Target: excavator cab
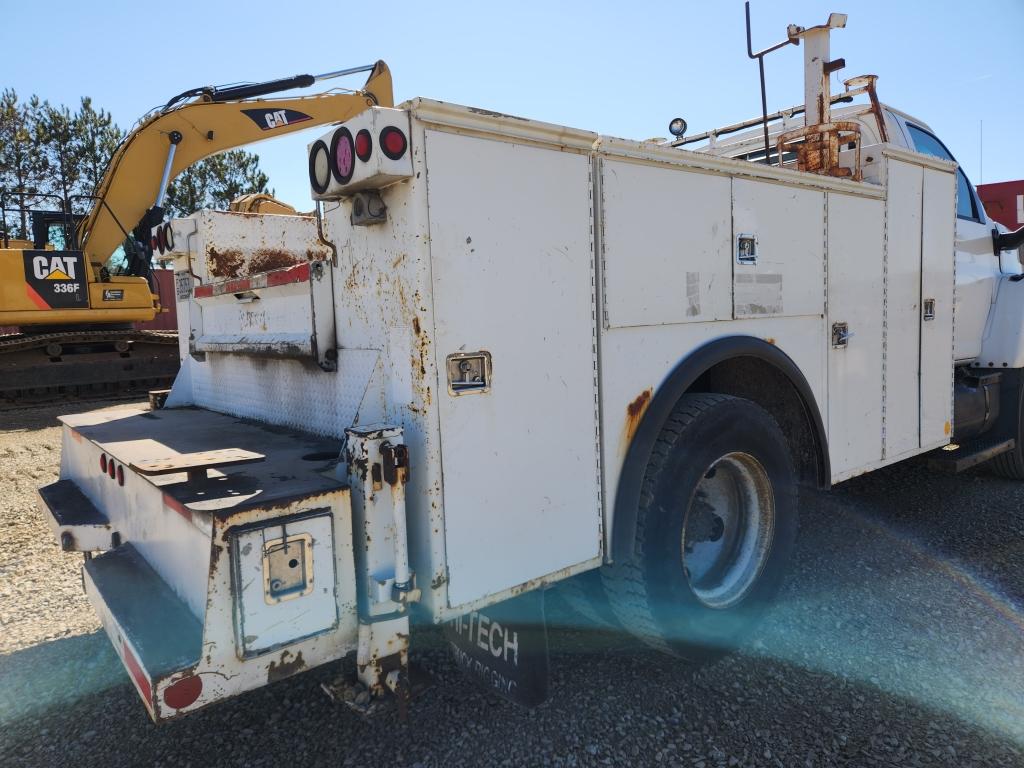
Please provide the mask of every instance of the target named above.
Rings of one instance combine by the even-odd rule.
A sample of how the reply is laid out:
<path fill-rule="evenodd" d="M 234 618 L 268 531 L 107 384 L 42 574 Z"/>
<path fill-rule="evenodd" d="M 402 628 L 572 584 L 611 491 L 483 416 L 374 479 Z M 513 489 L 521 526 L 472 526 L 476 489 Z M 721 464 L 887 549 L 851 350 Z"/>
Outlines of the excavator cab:
<path fill-rule="evenodd" d="M 78 250 L 76 229 L 78 225 L 85 217 L 81 214 L 73 214 L 62 211 L 54 211 L 48 210 L 42 211 L 32 210 L 30 215 L 33 245 L 35 249 L 42 250 L 50 249 L 59 250 Z"/>

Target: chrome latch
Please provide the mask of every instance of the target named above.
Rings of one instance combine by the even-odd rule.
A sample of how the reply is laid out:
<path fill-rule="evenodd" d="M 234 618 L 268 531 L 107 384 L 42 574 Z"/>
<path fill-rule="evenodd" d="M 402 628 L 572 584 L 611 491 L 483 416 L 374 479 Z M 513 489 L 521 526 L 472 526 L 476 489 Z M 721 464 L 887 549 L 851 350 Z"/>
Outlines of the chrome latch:
<path fill-rule="evenodd" d="M 736 242 L 736 264 L 752 265 L 757 263 L 757 239 L 755 235 L 751 234 L 738 234 Z"/>
<path fill-rule="evenodd" d="M 935 299 L 925 299 L 923 302 L 923 313 L 922 317 L 923 321 L 931 321 L 935 319 Z"/>
<path fill-rule="evenodd" d="M 489 391 L 491 382 L 491 356 L 489 352 L 481 351 L 470 353 L 457 353 L 449 355 L 446 362 L 449 392 L 452 396 L 473 393 L 483 393 Z"/>
<path fill-rule="evenodd" d="M 273 604 L 309 594 L 313 588 L 313 571 L 312 538 L 310 534 L 304 533 L 296 535 L 289 535 L 270 541 L 265 542 L 263 554 L 264 597 L 267 604 Z"/>
<path fill-rule="evenodd" d="M 844 348 L 848 346 L 848 341 L 854 334 L 849 331 L 847 322 L 838 322 L 832 324 L 832 348 Z"/>

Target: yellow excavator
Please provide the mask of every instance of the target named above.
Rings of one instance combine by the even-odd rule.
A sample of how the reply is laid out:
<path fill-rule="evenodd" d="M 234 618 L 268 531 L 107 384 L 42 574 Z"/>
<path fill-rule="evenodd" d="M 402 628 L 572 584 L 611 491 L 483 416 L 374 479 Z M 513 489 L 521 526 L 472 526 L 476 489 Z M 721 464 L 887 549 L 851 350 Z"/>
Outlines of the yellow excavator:
<path fill-rule="evenodd" d="M 0 230 L 0 327 L 15 327 L 16 333 L 0 333 L 0 402 L 21 402 L 42 397 L 103 393 L 118 389 L 167 385 L 176 372 L 179 364 L 176 332 L 135 330 L 131 323 L 151 321 L 161 310 L 160 297 L 153 289 L 151 270 L 154 246 L 149 233 L 164 220 L 164 200 L 169 183 L 190 166 L 209 155 L 327 123 L 343 122 L 372 106 L 394 106 L 391 73 L 383 60 L 372 64 L 318 75 L 302 75 L 260 83 L 223 87 L 208 86 L 184 91 L 147 116 L 119 144 L 96 191 L 89 214 L 74 217 L 63 211 L 33 211 L 33 240 L 14 240 Z M 316 95 L 268 99 L 260 97 L 291 89 L 309 87 L 320 81 L 369 71 L 365 85 L 359 90 L 336 89 Z M 248 201 L 249 210 L 272 210 L 263 199 Z"/>

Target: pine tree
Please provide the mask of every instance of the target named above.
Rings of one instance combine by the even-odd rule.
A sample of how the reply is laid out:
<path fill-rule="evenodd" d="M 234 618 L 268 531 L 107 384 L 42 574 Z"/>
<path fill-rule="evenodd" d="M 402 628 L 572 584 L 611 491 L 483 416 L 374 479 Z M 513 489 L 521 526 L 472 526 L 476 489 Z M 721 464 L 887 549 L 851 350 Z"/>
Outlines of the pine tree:
<path fill-rule="evenodd" d="M 107 166 L 118 145 L 124 137 L 124 132 L 114 123 L 111 115 L 103 110 L 94 110 L 90 97 L 82 97 L 80 110 L 74 115 L 76 154 L 80 164 L 81 174 L 78 186 L 78 195 L 93 195 L 104 175 Z M 86 207 L 91 207 L 90 202 Z"/>
<path fill-rule="evenodd" d="M 201 208 L 227 209 L 230 202 L 240 195 L 252 193 L 268 193 L 269 177 L 259 169 L 259 155 L 241 150 L 233 150 L 209 157 L 197 163 L 185 171 L 169 186 L 165 204 L 170 216 L 186 216 Z"/>
<path fill-rule="evenodd" d="M 4 206 L 14 210 L 6 212 L 2 226 L 11 228 L 10 235 L 20 238 L 29 238 L 28 208 L 36 202 L 45 185 L 45 161 L 38 149 L 42 104 L 34 94 L 28 101 L 20 102 L 14 89 L 5 89 L 0 96 L 0 194 L 4 199 Z"/>

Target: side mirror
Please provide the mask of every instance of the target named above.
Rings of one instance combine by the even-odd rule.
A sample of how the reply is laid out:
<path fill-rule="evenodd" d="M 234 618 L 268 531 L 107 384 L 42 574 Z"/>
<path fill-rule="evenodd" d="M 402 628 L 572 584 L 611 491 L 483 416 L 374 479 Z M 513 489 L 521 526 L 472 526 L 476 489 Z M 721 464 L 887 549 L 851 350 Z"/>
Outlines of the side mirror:
<path fill-rule="evenodd" d="M 1015 231 L 1001 234 L 994 227 L 992 231 L 994 254 L 998 257 L 1001 251 L 1017 249 L 1024 245 L 1024 227 L 1021 227 Z"/>

